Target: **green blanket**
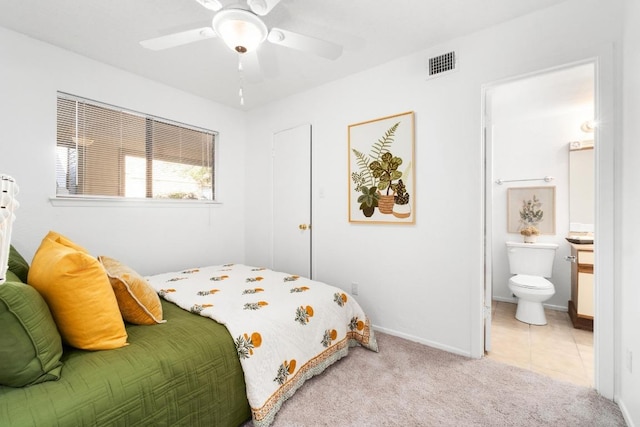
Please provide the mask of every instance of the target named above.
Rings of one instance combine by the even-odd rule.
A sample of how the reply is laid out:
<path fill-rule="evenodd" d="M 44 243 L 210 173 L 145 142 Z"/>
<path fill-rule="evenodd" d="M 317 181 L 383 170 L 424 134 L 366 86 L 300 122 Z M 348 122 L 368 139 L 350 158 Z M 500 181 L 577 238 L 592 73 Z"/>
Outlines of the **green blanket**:
<path fill-rule="evenodd" d="M 127 325 L 130 345 L 120 349 L 92 352 L 66 348 L 62 360 L 64 364 L 60 380 L 21 388 L 0 387 L 0 425 L 5 426 L 178 426 L 238 426 L 252 417 L 247 399 L 243 374 L 233 341 L 226 328 L 212 320 L 190 313 L 166 301 L 162 301 L 166 323 L 152 326 Z"/>

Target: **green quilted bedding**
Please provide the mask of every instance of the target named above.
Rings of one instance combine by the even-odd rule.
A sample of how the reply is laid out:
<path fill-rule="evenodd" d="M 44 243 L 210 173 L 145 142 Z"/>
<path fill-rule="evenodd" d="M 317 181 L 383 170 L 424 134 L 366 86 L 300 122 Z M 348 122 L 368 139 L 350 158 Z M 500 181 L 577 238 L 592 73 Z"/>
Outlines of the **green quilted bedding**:
<path fill-rule="evenodd" d="M 233 341 L 225 327 L 211 320 L 188 312 L 166 301 L 162 301 L 166 323 L 150 326 L 127 325 L 130 346 L 114 350 L 91 352 L 65 348 L 61 379 L 23 388 L 0 387 L 0 425 L 5 426 L 191 426 L 237 426 L 250 419 L 251 415 L 247 399 L 243 374 Z"/>

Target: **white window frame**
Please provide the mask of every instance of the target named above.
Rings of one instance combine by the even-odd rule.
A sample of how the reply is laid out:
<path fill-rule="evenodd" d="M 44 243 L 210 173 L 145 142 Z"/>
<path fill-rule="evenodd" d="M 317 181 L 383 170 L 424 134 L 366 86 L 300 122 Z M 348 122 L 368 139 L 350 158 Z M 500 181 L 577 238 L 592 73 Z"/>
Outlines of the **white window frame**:
<path fill-rule="evenodd" d="M 218 199 L 218 183 L 217 174 L 219 159 L 218 145 L 219 141 L 219 132 L 194 126 L 148 114 L 143 113 L 93 100 L 59 91 L 56 99 L 74 100 L 114 111 L 120 112 L 194 131 L 201 132 L 212 136 L 213 142 L 211 146 L 212 199 L 179 199 L 144 197 L 140 198 L 118 196 L 70 194 L 58 193 L 57 180 L 55 190 L 56 194 L 50 200 L 53 206 L 75 206 L 79 205 L 86 206 L 149 206 L 186 207 L 208 207 L 221 204 Z M 58 146 L 58 137 L 56 133 L 56 149 Z M 56 120 L 58 124 L 58 114 Z M 115 168 L 119 167 L 116 163 Z"/>

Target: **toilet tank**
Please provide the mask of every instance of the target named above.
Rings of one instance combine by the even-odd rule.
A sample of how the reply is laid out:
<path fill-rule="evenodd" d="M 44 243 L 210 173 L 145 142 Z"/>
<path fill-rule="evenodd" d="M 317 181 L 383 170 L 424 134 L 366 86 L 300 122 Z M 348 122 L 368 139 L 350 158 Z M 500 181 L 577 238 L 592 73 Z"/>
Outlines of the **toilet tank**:
<path fill-rule="evenodd" d="M 556 251 L 559 245 L 552 243 L 532 243 L 506 242 L 509 265 L 511 274 L 521 274 L 544 277 L 548 278 L 552 276 L 552 269 Z"/>

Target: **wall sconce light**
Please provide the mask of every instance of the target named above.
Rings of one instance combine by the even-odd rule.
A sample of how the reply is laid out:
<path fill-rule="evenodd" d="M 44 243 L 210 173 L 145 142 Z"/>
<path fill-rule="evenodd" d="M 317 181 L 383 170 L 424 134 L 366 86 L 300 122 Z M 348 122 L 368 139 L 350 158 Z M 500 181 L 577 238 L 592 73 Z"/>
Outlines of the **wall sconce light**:
<path fill-rule="evenodd" d="M 596 122 L 593 119 L 583 122 L 580 128 L 583 132 L 590 133 L 594 132 L 596 126 Z"/>

